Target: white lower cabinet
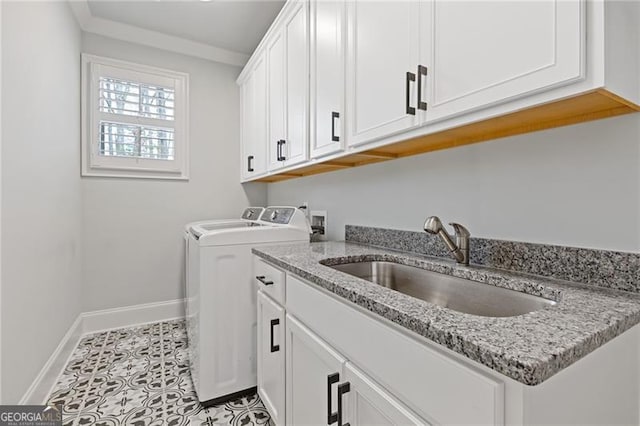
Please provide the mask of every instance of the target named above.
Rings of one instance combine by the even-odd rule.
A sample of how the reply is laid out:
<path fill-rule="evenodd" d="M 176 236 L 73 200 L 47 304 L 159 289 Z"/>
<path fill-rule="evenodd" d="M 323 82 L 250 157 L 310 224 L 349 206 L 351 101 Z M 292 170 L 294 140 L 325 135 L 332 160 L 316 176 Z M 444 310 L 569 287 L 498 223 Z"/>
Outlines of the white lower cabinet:
<path fill-rule="evenodd" d="M 276 425 L 423 425 L 434 424 L 434 419 L 469 419 L 463 416 L 441 416 L 441 410 L 450 410 L 455 401 L 444 401 L 450 393 L 446 386 L 437 385 L 445 373 L 430 376 L 437 384 L 423 382 L 424 374 L 432 373 L 433 369 L 445 369 L 455 386 L 468 386 L 475 392 L 481 391 L 473 381 L 465 381 L 461 384 L 456 372 L 399 341 L 390 340 L 385 333 L 398 333 L 372 319 L 365 322 L 348 314 L 362 314 L 319 292 L 293 275 L 286 273 L 286 277 L 280 277 L 268 268 L 283 272 L 257 257 L 254 261 L 254 274 L 285 287 L 284 307 L 265 293 L 265 288 L 259 287 L 257 300 L 258 342 L 258 393 Z M 488 420 L 475 408 L 470 413 L 485 424 L 500 424 Z M 464 391 L 458 393 L 477 405 L 487 402 L 482 398 L 474 400 L 472 394 Z M 408 350 L 415 356 L 409 359 L 402 358 L 395 362 L 393 358 Z M 374 360 L 355 351 L 354 346 L 365 352 L 374 352 Z M 416 391 L 416 387 L 433 389 L 429 392 Z M 418 402 L 426 397 L 430 400 L 425 405 Z M 438 395 L 438 388 L 444 389 L 444 395 Z M 351 344 L 344 345 L 343 338 L 350 340 Z M 423 362 L 434 363 L 429 366 L 418 365 Z M 336 332 L 327 333 L 328 327 Z"/>
<path fill-rule="evenodd" d="M 364 426 L 381 425 L 422 425 L 429 424 L 414 414 L 395 398 L 358 369 L 318 336 L 291 315 L 287 315 L 286 324 L 286 365 L 287 425 L 360 425 Z"/>
<path fill-rule="evenodd" d="M 374 425 L 413 425 L 430 424 L 414 414 L 383 388 L 377 384 L 366 375 L 357 369 L 352 363 L 348 362 L 345 367 L 344 379 L 347 385 L 347 391 L 344 395 L 346 406 L 346 414 L 342 424 L 369 426 Z"/>
<path fill-rule="evenodd" d="M 402 333 L 379 320 L 319 290 L 313 285 L 305 282 L 294 275 L 287 273 L 286 300 L 287 318 L 294 317 L 321 339 L 334 348 L 355 367 L 365 372 L 372 382 L 379 383 L 385 394 L 399 401 L 423 420 L 418 423 L 503 425 L 504 401 L 503 382 L 456 360 Z"/>
<path fill-rule="evenodd" d="M 640 326 L 636 326 L 539 385 L 527 386 L 402 329 L 289 273 L 285 273 L 284 307 L 258 290 L 258 392 L 276 425 L 455 425 L 466 424 L 497 425 L 584 424 L 640 424 L 638 378 L 640 374 Z M 278 278 L 262 266 L 261 273 Z"/>
<path fill-rule="evenodd" d="M 291 316 L 287 314 L 286 325 L 286 390 L 287 424 L 294 425 L 326 425 L 335 423 L 338 419 L 337 398 L 337 389 L 341 382 L 345 359 L 307 328 Z"/>
<path fill-rule="evenodd" d="M 285 423 L 285 348 L 284 338 L 285 316 L 284 309 L 261 291 L 258 291 L 257 304 L 257 319 L 258 323 L 257 344 L 258 351 L 257 358 L 258 369 L 257 380 L 258 393 L 263 403 L 271 415 L 273 421 L 279 425 Z"/>

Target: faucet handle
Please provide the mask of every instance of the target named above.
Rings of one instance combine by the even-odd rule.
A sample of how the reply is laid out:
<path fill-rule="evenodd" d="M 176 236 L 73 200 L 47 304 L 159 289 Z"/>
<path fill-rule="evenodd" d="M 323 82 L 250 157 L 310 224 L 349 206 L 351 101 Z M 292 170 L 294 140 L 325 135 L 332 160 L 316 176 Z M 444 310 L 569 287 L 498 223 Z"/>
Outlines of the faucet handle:
<path fill-rule="evenodd" d="M 470 251 L 470 232 L 463 226 L 457 223 L 449 223 L 455 229 L 456 242 L 460 252 L 462 255 L 462 259 L 461 261 L 457 259 L 460 264 L 469 265 Z"/>
<path fill-rule="evenodd" d="M 470 233 L 463 225 L 456 223 L 449 223 L 449 225 L 453 227 L 457 238 L 469 238 L 471 234 Z"/>

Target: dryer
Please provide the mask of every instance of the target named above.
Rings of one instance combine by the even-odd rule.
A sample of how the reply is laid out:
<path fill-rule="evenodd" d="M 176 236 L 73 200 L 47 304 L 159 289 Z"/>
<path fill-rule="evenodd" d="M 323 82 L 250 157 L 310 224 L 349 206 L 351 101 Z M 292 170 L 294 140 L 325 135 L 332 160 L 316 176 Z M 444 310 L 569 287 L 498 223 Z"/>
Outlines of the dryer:
<path fill-rule="evenodd" d="M 199 401 L 205 406 L 211 406 L 255 391 L 257 382 L 256 371 L 256 290 L 252 274 L 252 247 L 279 243 L 309 241 L 311 229 L 303 212 L 293 207 L 266 207 L 257 219 L 198 222 L 188 225 L 186 234 L 187 252 L 186 307 L 189 361 L 192 379 Z"/>

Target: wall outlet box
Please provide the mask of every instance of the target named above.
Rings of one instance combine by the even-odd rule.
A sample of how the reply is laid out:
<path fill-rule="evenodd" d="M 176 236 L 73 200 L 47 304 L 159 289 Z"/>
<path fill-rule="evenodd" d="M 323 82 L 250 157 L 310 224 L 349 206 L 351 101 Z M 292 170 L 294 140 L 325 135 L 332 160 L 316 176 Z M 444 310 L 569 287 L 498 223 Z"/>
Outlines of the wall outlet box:
<path fill-rule="evenodd" d="M 326 241 L 328 233 L 327 216 L 327 211 L 311 211 L 310 218 L 310 224 L 313 232 L 312 239 L 314 241 Z"/>

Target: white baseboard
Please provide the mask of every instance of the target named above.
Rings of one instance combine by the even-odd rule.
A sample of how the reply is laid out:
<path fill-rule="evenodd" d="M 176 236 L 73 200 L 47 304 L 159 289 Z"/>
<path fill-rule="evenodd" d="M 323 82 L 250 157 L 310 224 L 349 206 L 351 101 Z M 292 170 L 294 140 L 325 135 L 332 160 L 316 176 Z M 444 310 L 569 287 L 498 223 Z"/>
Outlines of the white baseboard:
<path fill-rule="evenodd" d="M 82 334 L 82 314 L 80 314 L 73 323 L 43 367 L 18 404 L 33 405 L 41 404 L 46 400 L 60 373 L 66 364 L 76 346 Z"/>
<path fill-rule="evenodd" d="M 82 314 L 83 320 L 83 334 L 93 333 L 117 328 L 128 327 L 136 325 L 179 318 L 184 317 L 184 299 L 178 299 L 169 301 L 143 304 L 125 307 L 88 312 Z"/>
<path fill-rule="evenodd" d="M 64 368 L 82 336 L 87 334 L 114 329 L 139 325 L 147 323 L 170 320 L 184 317 L 184 299 L 137 305 L 120 308 L 102 310 L 82 313 L 76 319 L 58 345 L 18 404 L 32 405 L 43 404 L 53 389 L 60 374 Z"/>

